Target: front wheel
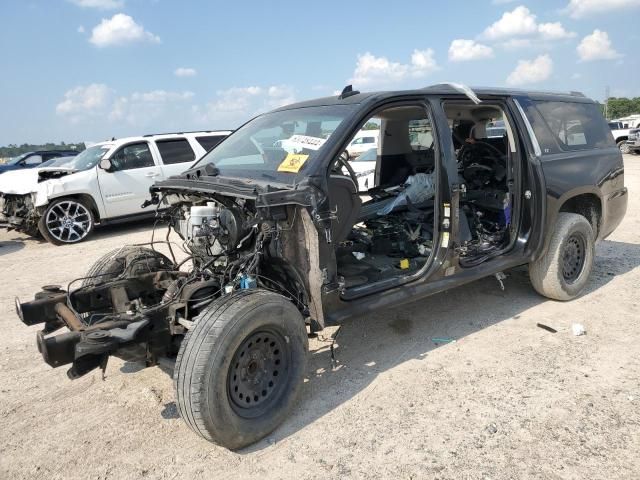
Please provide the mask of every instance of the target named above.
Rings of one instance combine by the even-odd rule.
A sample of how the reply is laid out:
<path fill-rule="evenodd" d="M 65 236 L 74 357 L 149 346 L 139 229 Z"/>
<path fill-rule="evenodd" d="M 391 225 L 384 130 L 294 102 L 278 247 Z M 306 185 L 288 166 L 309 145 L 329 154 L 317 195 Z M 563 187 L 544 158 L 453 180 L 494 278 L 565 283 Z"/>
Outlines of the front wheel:
<path fill-rule="evenodd" d="M 631 149 L 629 145 L 626 140 L 622 140 L 618 142 L 617 145 L 621 153 L 626 154 L 627 154 L 631 153 Z"/>
<path fill-rule="evenodd" d="M 547 252 L 541 258 L 529 264 L 529 276 L 536 291 L 542 295 L 552 299 L 564 301 L 572 299 L 579 295 L 588 282 L 593 265 L 595 253 L 595 244 L 594 233 L 591 225 L 584 216 L 577 214 L 564 212 L 559 214 L 550 242 Z"/>
<path fill-rule="evenodd" d="M 38 229 L 44 238 L 49 242 L 55 245 L 60 245 L 77 243 L 87 238 L 93 230 L 94 224 L 94 217 L 90 207 L 80 200 L 72 198 L 64 198 L 53 201 L 47 208 L 38 223 Z"/>
<path fill-rule="evenodd" d="M 283 422 L 293 407 L 301 387 L 306 368 L 308 341 L 304 319 L 295 306 L 283 296 L 262 290 L 244 290 L 217 300 L 195 319 L 195 325 L 186 335 L 181 345 L 174 372 L 174 383 L 179 411 L 186 423 L 197 433 L 208 440 L 230 449 L 242 448 L 263 438 Z"/>

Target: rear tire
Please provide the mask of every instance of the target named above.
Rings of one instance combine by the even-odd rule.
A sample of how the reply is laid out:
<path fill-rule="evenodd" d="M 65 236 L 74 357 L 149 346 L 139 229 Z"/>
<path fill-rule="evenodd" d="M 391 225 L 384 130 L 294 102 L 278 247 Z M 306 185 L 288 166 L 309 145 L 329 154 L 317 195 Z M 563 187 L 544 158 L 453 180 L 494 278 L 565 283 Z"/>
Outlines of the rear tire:
<path fill-rule="evenodd" d="M 258 289 L 240 291 L 215 301 L 195 319 L 195 324 L 182 341 L 174 371 L 174 385 L 180 414 L 189 427 L 204 438 L 230 449 L 238 449 L 254 443 L 269 434 L 283 422 L 293 407 L 300 390 L 306 369 L 308 342 L 304 319 L 295 306 L 283 296 Z"/>
<path fill-rule="evenodd" d="M 582 215 L 562 212 L 558 217 L 547 252 L 541 258 L 529 264 L 529 276 L 536 291 L 542 295 L 552 299 L 563 301 L 570 300 L 578 296 L 588 282 L 593 265 L 595 253 L 595 246 L 594 233 L 590 223 Z"/>

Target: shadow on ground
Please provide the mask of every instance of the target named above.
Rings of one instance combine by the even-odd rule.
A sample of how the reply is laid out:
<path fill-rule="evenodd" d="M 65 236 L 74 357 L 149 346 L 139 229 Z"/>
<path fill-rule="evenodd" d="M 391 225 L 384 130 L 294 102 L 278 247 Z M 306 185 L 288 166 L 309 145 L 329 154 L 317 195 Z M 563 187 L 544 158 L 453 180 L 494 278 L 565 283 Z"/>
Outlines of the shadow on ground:
<path fill-rule="evenodd" d="M 299 431 L 365 390 L 380 374 L 410 360 L 429 361 L 429 353 L 438 348 L 456 348 L 446 340 L 460 340 L 469 335 L 506 320 L 519 319 L 522 313 L 549 300 L 537 294 L 530 283 L 526 266 L 507 271 L 504 292 L 493 276 L 407 304 L 399 308 L 382 311 L 366 317 L 355 317 L 341 325 L 335 344 L 335 363 L 331 359 L 330 347 L 335 328 L 319 332 L 316 349 L 310 352 L 306 378 L 298 406 L 278 429 L 266 438 L 238 452 L 242 454 L 258 451 Z M 614 279 L 640 266 L 640 245 L 613 241 L 604 241 L 599 244 L 592 277 L 583 295 L 592 294 Z M 174 419 L 179 417 L 175 402 L 165 403 L 161 416 L 165 419 Z M 121 369 L 122 373 L 132 373 L 141 369 L 141 365 L 125 363 Z M 170 376 L 172 368 L 163 368 Z M 549 334 L 541 330 L 541 335 Z"/>
<path fill-rule="evenodd" d="M 7 241 L 0 241 L 0 256 L 10 254 L 20 250 L 24 247 L 24 242 L 20 240 L 11 240 Z"/>
<path fill-rule="evenodd" d="M 337 364 L 333 367 L 329 348 L 331 340 L 326 333 L 324 345 L 310 354 L 307 377 L 297 408 L 281 427 L 265 439 L 239 453 L 248 453 L 269 447 L 271 438 L 279 441 L 299 431 L 366 389 L 378 375 L 409 360 L 428 361 L 430 352 L 437 348 L 453 348 L 451 344 L 435 343 L 433 339 L 460 339 L 505 320 L 518 318 L 522 313 L 543 302 L 551 301 L 537 294 L 529 282 L 527 267 L 520 267 L 507 272 L 504 292 L 494 278 L 490 277 L 406 305 L 401 308 L 353 319 L 343 324 L 337 337 L 335 353 Z M 619 275 L 626 273 L 640 266 L 640 245 L 605 240 L 598 247 L 598 255 L 585 296 L 596 291 Z M 324 332 L 319 332 L 322 340 Z"/>

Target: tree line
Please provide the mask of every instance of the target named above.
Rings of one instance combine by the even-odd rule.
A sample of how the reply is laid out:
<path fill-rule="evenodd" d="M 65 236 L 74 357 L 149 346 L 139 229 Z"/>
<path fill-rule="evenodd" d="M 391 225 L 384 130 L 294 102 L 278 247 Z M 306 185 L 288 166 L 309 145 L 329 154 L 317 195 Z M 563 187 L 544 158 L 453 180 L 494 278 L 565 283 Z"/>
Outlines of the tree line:
<path fill-rule="evenodd" d="M 44 144 L 29 144 L 25 143 L 21 145 L 10 144 L 7 146 L 0 147 L 0 158 L 15 157 L 27 152 L 43 150 L 75 150 L 80 152 L 86 149 L 84 143 L 69 143 L 61 142 L 57 144 L 49 142 Z"/>
<path fill-rule="evenodd" d="M 607 119 L 616 119 L 628 116 L 634 114 L 640 114 L 640 97 L 629 98 L 623 97 L 609 97 L 607 104 Z"/>

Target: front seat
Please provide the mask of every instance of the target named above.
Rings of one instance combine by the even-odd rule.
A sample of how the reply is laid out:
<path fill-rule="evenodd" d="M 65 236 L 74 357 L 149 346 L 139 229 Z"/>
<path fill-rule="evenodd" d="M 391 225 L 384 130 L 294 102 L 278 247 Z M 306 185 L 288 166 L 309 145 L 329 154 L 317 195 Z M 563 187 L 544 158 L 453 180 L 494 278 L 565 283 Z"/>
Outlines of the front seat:
<path fill-rule="evenodd" d="M 346 239 L 350 232 L 358 217 L 362 203 L 358 193 L 357 187 L 351 178 L 340 174 L 331 174 L 328 183 L 328 189 L 331 211 L 334 212 L 337 218 L 332 221 L 332 239 L 333 243 L 338 243 Z"/>

